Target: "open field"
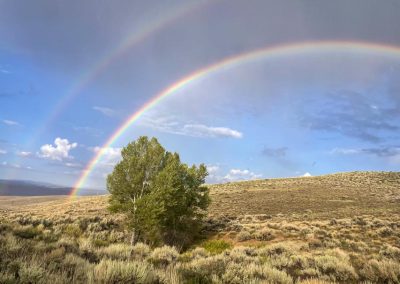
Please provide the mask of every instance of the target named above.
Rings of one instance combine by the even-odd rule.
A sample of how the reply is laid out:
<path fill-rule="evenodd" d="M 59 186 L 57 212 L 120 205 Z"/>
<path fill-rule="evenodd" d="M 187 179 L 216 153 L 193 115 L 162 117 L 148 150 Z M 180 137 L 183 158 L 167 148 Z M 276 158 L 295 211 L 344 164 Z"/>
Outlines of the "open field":
<path fill-rule="evenodd" d="M 17 270 L 19 282 L 34 273 L 38 283 L 46 278 L 61 282 L 83 283 L 87 282 L 154 283 L 290 283 L 303 281 L 353 283 L 368 281 L 372 283 L 400 283 L 400 173 L 356 172 L 317 177 L 261 180 L 232 183 L 211 186 L 211 205 L 203 236 L 196 245 L 185 252 L 180 252 L 168 247 L 152 250 L 143 244 L 128 246 L 129 232 L 123 227 L 123 216 L 113 215 L 106 210 L 107 196 L 83 197 L 72 199 L 65 197 L 0 197 L 0 212 L 2 219 L 0 230 L 0 254 L 8 256 L 0 261 L 0 284 L 5 279 L 12 280 Z M 128 276 L 124 274 L 125 269 L 133 269 L 136 274 Z M 54 261 L 61 264 L 54 268 Z M 114 274 L 107 270 L 117 270 Z M 20 257 L 21 253 L 28 256 Z"/>

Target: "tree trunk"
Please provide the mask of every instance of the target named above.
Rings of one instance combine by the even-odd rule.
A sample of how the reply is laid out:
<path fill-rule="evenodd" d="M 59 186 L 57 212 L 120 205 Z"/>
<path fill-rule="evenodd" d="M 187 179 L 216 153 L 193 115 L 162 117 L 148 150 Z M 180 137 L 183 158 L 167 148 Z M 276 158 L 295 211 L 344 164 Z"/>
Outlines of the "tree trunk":
<path fill-rule="evenodd" d="M 135 243 L 135 236 L 136 238 L 135 233 L 135 229 L 133 229 L 131 237 L 130 244 L 133 246 Z"/>

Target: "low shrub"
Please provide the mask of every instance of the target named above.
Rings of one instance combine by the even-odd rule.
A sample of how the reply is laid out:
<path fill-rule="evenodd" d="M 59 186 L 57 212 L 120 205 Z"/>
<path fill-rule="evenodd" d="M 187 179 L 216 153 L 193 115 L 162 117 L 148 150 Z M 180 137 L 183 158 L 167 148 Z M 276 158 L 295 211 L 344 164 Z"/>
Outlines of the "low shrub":
<path fill-rule="evenodd" d="M 63 274 L 65 274 L 67 278 L 72 280 L 72 283 L 87 283 L 88 279 L 88 271 L 90 271 L 93 269 L 93 265 L 92 265 L 86 260 L 76 255 L 72 254 L 67 254 L 62 262 L 62 268 Z"/>
<path fill-rule="evenodd" d="M 360 272 L 361 277 L 365 280 L 370 281 L 376 283 L 400 283 L 400 265 L 398 261 L 388 260 L 387 259 L 379 260 L 373 259 L 364 265 Z"/>
<path fill-rule="evenodd" d="M 35 263 L 24 263 L 20 268 L 18 272 L 19 279 L 19 283 L 25 284 L 38 283 L 45 283 L 46 279 L 46 272 L 44 268 Z"/>
<path fill-rule="evenodd" d="M 26 226 L 25 226 L 14 229 L 13 234 L 14 232 L 14 235 L 24 239 L 32 239 L 41 234 L 41 232 L 37 229 L 32 226 L 28 225 Z"/>
<path fill-rule="evenodd" d="M 384 226 L 385 227 L 380 228 L 376 231 L 379 236 L 382 237 L 389 237 L 393 234 L 393 230 L 388 227 Z"/>
<path fill-rule="evenodd" d="M 213 277 L 220 278 L 224 273 L 226 268 L 227 260 L 223 255 L 215 255 L 205 258 L 197 258 L 187 263 L 182 264 L 178 268 L 179 272 L 187 283 L 211 283 Z"/>
<path fill-rule="evenodd" d="M 78 238 L 82 233 L 81 228 L 76 224 L 69 224 L 65 227 L 64 232 L 65 234 L 70 237 L 74 238 Z"/>
<path fill-rule="evenodd" d="M 245 241 L 252 239 L 252 235 L 247 231 L 241 231 L 243 232 L 239 232 L 236 237 L 236 240 L 240 242 Z"/>
<path fill-rule="evenodd" d="M 339 258 L 334 256 L 328 255 L 321 256 L 317 256 L 315 259 L 315 265 L 318 270 L 323 274 L 329 276 L 331 280 L 336 281 L 343 281 L 350 282 L 358 279 L 358 277 L 354 269 L 348 261 Z"/>
<path fill-rule="evenodd" d="M 224 252 L 224 251 L 232 248 L 232 244 L 223 240 L 210 240 L 203 243 L 202 246 L 205 250 L 212 254 L 218 254 Z"/>
<path fill-rule="evenodd" d="M 101 260 L 93 269 L 88 272 L 88 282 L 91 283 L 153 283 L 157 282 L 156 274 L 150 264 L 146 262 L 127 261 L 107 260 Z"/>
<path fill-rule="evenodd" d="M 151 251 L 151 249 L 147 244 L 141 243 L 137 243 L 132 247 L 131 254 L 134 259 L 142 260 L 146 258 L 150 255 Z"/>
<path fill-rule="evenodd" d="M 172 263 L 176 262 L 179 256 L 179 254 L 175 247 L 166 246 L 162 246 L 164 247 L 155 248 L 151 254 L 150 257 L 150 261 L 154 264 L 158 266 L 162 266 L 164 267 Z"/>
<path fill-rule="evenodd" d="M 258 231 L 255 234 L 255 239 L 259 240 L 260 241 L 268 241 L 274 239 L 275 237 L 274 231 L 270 230 L 266 228 L 265 228 Z"/>
<path fill-rule="evenodd" d="M 383 256 L 389 258 L 399 261 L 400 261 L 400 248 L 395 247 L 387 244 L 381 249 L 379 253 Z"/>
<path fill-rule="evenodd" d="M 112 244 L 106 247 L 103 247 L 98 250 L 98 253 L 100 257 L 104 258 L 104 257 L 116 260 L 127 260 L 131 257 L 132 253 L 132 246 L 125 244 L 120 244 Z"/>
<path fill-rule="evenodd" d="M 105 247 L 109 245 L 110 243 L 107 241 L 102 239 L 98 239 L 94 238 L 96 239 L 92 239 L 92 245 L 99 248 L 100 247 Z"/>

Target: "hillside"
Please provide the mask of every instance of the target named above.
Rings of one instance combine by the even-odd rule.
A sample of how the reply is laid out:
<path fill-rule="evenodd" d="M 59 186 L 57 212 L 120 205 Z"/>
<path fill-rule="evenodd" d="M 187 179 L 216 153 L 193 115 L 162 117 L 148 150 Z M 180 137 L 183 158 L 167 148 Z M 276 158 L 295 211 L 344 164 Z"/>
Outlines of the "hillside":
<path fill-rule="evenodd" d="M 209 185 L 212 201 L 209 213 L 210 217 L 218 217 L 222 216 L 237 217 L 245 215 L 268 214 L 272 215 L 281 214 L 298 214 L 312 211 L 317 218 L 348 217 L 358 214 L 385 214 L 389 212 L 400 213 L 400 173 L 394 172 L 351 172 L 311 177 L 286 178 L 258 180 Z M 105 209 L 108 198 L 104 195 L 96 197 L 81 197 L 76 200 L 61 196 L 25 197 L 0 197 L 0 209 L 6 209 L 12 212 L 28 212 L 45 216 L 49 210 L 52 214 L 56 207 L 57 214 L 71 213 L 76 217 L 82 214 L 108 214 Z"/>
<path fill-rule="evenodd" d="M 202 238 L 187 252 L 178 253 L 175 249 L 167 247 L 153 251 L 143 243 L 133 247 L 128 245 L 130 234 L 123 225 L 123 216 L 110 214 L 106 209 L 108 196 L 80 197 L 76 199 L 59 196 L 31 197 L 0 197 L 0 214 L 3 218 L 0 228 L 0 253 L 17 257 L 20 250 L 36 252 L 35 264 L 47 278 L 57 282 L 61 273 L 65 283 L 74 279 L 76 283 L 96 282 L 106 279 L 128 283 L 116 277 L 114 269 L 132 269 L 131 264 L 140 267 L 151 281 L 146 283 L 181 283 L 187 281 L 193 283 L 290 283 L 303 281 L 307 283 L 357 283 L 364 280 L 373 283 L 400 283 L 400 173 L 378 172 L 352 172 L 313 177 L 257 180 L 222 184 L 210 186 L 212 202 Z M 65 264 L 57 270 L 47 270 L 55 260 Z"/>
<path fill-rule="evenodd" d="M 69 187 L 64 187 L 56 185 L 45 183 L 41 183 L 32 181 L 20 180 L 0 180 L 0 196 L 46 196 L 63 195 L 67 195 L 73 190 Z M 86 189 L 82 191 L 83 195 L 89 195 L 104 194 L 104 191 L 96 190 Z"/>

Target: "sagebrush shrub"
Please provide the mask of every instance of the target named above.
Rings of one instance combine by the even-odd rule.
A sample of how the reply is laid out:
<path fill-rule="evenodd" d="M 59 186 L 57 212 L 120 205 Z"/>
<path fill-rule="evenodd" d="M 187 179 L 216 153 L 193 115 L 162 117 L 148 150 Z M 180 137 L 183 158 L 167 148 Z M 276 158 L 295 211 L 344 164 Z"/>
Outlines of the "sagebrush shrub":
<path fill-rule="evenodd" d="M 46 272 L 44 268 L 35 263 L 24 263 L 20 268 L 18 272 L 19 279 L 19 283 L 25 284 L 38 283 L 45 283 L 46 277 Z"/>
<path fill-rule="evenodd" d="M 251 236 L 250 232 L 246 231 L 241 231 L 243 232 L 239 232 L 236 237 L 237 241 L 242 242 L 242 241 L 246 241 L 252 239 L 252 234 Z"/>
<path fill-rule="evenodd" d="M 147 244 L 141 243 L 137 243 L 132 247 L 132 251 L 131 253 L 133 258 L 136 259 L 142 260 L 148 257 L 151 253 L 151 249 Z"/>
<path fill-rule="evenodd" d="M 85 283 L 88 281 L 88 277 L 87 273 L 93 269 L 93 265 L 91 264 L 86 260 L 76 255 L 72 254 L 67 254 L 63 260 L 62 263 L 62 273 L 68 277 L 68 279 L 71 279 L 73 283 Z"/>
<path fill-rule="evenodd" d="M 379 253 L 383 256 L 389 258 L 399 261 L 400 261 L 400 248 L 392 246 L 388 244 L 381 249 Z"/>
<path fill-rule="evenodd" d="M 388 260 L 389 259 L 378 260 L 374 259 L 369 261 L 364 266 L 360 272 L 361 276 L 366 280 L 376 283 L 399 283 L 400 279 L 400 265 L 398 261 Z"/>
<path fill-rule="evenodd" d="M 108 246 L 100 248 L 98 251 L 99 256 L 103 258 L 105 257 L 107 258 L 119 260 L 128 260 L 130 257 L 132 253 L 132 246 L 126 244 L 120 243 L 118 244 L 112 244 Z"/>
<path fill-rule="evenodd" d="M 189 283 L 210 283 L 213 276 L 218 278 L 222 276 L 225 271 L 228 260 L 225 256 L 220 254 L 204 258 L 197 258 L 187 263 L 181 264 L 178 269 L 183 278 Z"/>
<path fill-rule="evenodd" d="M 334 256 L 326 255 L 321 256 L 317 256 L 315 259 L 315 265 L 318 270 L 323 274 L 329 276 L 331 280 L 338 281 L 345 281 L 349 282 L 352 281 L 357 280 L 358 277 L 355 270 L 349 262 L 344 259 L 340 259 Z"/>
<path fill-rule="evenodd" d="M 275 238 L 275 234 L 274 231 L 270 230 L 266 228 L 265 228 L 256 232 L 254 236 L 256 237 L 254 238 L 260 241 L 267 241 L 271 240 Z"/>
<path fill-rule="evenodd" d="M 171 247 L 165 245 L 165 246 L 157 248 L 155 248 L 151 254 L 150 259 L 153 264 L 160 266 L 166 266 L 177 261 L 179 254 L 175 247 Z"/>
<path fill-rule="evenodd" d="M 32 239 L 41 234 L 41 232 L 36 228 L 30 225 L 26 225 L 28 226 L 24 226 L 14 229 L 14 235 L 15 235 L 21 238 L 28 239 Z"/>
<path fill-rule="evenodd" d="M 88 272 L 88 283 L 93 283 L 152 283 L 156 282 L 156 275 L 151 265 L 146 262 L 127 261 L 107 260 L 101 260 L 93 269 Z"/>

